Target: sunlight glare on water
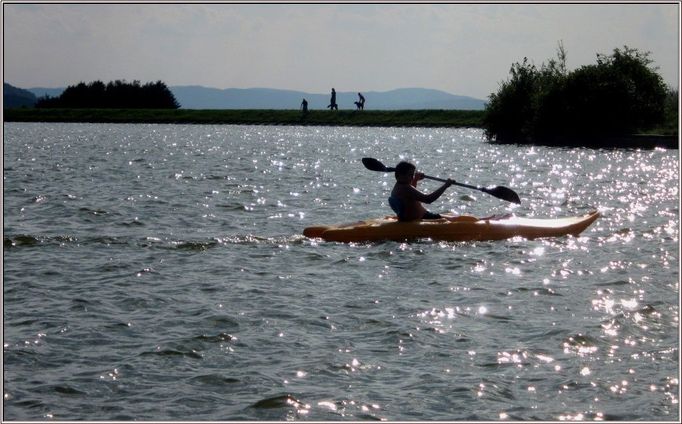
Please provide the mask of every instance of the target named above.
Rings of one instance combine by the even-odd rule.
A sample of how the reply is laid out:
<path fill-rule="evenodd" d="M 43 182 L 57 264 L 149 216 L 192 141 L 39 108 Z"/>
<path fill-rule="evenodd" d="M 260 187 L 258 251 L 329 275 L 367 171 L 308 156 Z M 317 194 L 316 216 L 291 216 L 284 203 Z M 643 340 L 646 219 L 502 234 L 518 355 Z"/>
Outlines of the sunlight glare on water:
<path fill-rule="evenodd" d="M 478 129 L 311 127 L 189 125 L 33 124 L 6 123 L 4 146 L 4 419 L 24 421 L 59 420 L 355 421 L 360 420 L 423 421 L 564 420 L 679 421 L 679 161 L 677 151 L 657 150 L 560 148 L 492 145 Z M 426 174 L 479 186 L 504 185 L 520 194 L 522 205 L 510 204 L 478 191 L 452 186 L 429 210 L 481 216 L 504 213 L 541 218 L 576 216 L 598 209 L 603 215 L 578 237 L 529 240 L 518 238 L 494 242 L 333 243 L 301 236 L 307 226 L 345 223 L 392 214 L 386 202 L 394 181 L 393 174 L 366 170 L 359 159 L 372 156 L 388 166 L 410 159 Z M 432 191 L 439 183 L 424 180 L 419 188 Z"/>

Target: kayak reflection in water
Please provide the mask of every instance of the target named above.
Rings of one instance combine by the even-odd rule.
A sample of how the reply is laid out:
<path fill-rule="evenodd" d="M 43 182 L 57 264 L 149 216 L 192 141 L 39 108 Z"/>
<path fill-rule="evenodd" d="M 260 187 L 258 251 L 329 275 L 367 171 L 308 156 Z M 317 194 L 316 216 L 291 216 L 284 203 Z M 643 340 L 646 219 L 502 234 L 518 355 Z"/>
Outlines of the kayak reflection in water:
<path fill-rule="evenodd" d="M 439 214 L 433 213 L 426 210 L 422 203 L 430 204 L 439 198 L 445 191 L 449 187 L 455 183 L 455 180 L 449 179 L 439 188 L 430 194 L 424 194 L 416 188 L 418 181 L 424 179 L 424 174 L 420 172 L 416 172 L 416 166 L 411 163 L 403 161 L 398 164 L 395 169 L 395 174 L 396 182 L 391 193 L 389 200 L 389 204 L 398 217 L 398 221 L 410 221 L 422 219 L 439 219 L 443 217 Z"/>

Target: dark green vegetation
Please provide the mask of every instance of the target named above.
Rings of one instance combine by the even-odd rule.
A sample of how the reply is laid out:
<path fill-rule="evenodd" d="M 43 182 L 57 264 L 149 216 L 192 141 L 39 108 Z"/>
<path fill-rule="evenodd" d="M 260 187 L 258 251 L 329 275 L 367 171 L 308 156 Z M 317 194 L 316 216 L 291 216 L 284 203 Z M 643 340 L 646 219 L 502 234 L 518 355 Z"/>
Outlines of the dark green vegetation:
<path fill-rule="evenodd" d="M 6 121 L 27 122 L 81 122 L 104 123 L 162 123 L 185 124 L 242 124 L 265 125 L 318 125 L 341 126 L 384 126 L 393 127 L 408 126 L 431 127 L 481 127 L 484 112 L 471 110 L 460 111 L 456 110 L 410 110 L 388 111 L 310 111 L 306 114 L 296 110 L 201 110 L 179 109 L 30 109 L 5 109 L 4 116 Z"/>
<path fill-rule="evenodd" d="M 662 78 L 651 65 L 650 55 L 631 48 L 617 49 L 609 56 L 597 54 L 597 64 L 584 66 L 571 72 L 566 71 L 566 53 L 560 43 L 556 58 L 538 68 L 525 58 L 522 63 L 513 64 L 510 71 L 510 79 L 502 83 L 498 92 L 491 94 L 485 113 L 483 127 L 489 140 L 506 143 L 573 144 L 599 144 L 606 140 L 640 133 L 671 135 L 678 134 L 678 119 L 677 92 L 666 87 Z"/>
<path fill-rule="evenodd" d="M 162 81 L 141 85 L 139 81 L 134 81 L 130 83 L 121 80 L 117 80 L 105 84 L 99 80 L 86 84 L 82 82 L 74 86 L 70 86 L 58 97 L 46 97 L 38 99 L 35 105 L 36 108 L 93 108 L 116 109 L 126 108 L 137 109 L 176 109 L 180 107 L 172 93 Z"/>
<path fill-rule="evenodd" d="M 677 90 L 668 90 L 664 106 L 664 118 L 663 122 L 659 127 L 654 129 L 652 132 L 663 134 L 678 135 L 679 131 L 678 122 L 679 124 L 679 94 Z"/>

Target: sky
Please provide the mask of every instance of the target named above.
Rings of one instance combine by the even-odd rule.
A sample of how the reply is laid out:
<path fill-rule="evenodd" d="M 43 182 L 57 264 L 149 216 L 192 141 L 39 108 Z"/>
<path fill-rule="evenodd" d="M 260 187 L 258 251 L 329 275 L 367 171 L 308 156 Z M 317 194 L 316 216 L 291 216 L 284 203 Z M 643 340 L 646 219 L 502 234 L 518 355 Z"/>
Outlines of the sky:
<path fill-rule="evenodd" d="M 3 2 L 3 81 L 19 88 L 64 87 L 82 82 L 122 80 L 147 82 L 161 80 L 170 86 L 195 85 L 218 88 L 275 88 L 327 94 L 334 86 L 338 92 L 379 91 L 414 87 L 436 89 L 486 100 L 509 77 L 510 66 L 526 57 L 538 66 L 555 57 L 560 42 L 565 47 L 568 71 L 596 63 L 596 54 L 611 54 L 614 49 L 626 46 L 647 52 L 666 83 L 678 89 L 680 52 L 680 3 L 595 3 L 489 4 L 439 3 L 423 4 L 377 3 L 298 4 L 275 3 L 247 4 L 222 3 L 180 4 L 167 3 L 65 4 Z"/>

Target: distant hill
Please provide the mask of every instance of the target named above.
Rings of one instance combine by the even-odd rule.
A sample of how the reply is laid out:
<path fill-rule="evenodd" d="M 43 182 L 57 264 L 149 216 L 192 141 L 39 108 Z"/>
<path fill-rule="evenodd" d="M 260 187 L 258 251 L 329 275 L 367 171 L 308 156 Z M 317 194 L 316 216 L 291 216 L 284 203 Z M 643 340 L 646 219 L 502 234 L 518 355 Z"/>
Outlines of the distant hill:
<path fill-rule="evenodd" d="M 289 90 L 262 88 L 238 89 L 234 88 L 220 89 L 194 85 L 195 86 L 175 86 L 169 87 L 182 109 L 298 109 L 303 98 L 307 99 L 309 109 L 322 110 L 329 104 L 330 93 L 318 94 Z M 362 93 L 366 99 L 365 108 L 371 110 L 441 109 L 446 110 L 484 110 L 486 101 L 470 97 L 455 95 L 439 90 L 416 88 L 404 88 L 383 92 L 371 91 Z M 337 103 L 340 109 L 355 109 L 354 102 L 358 100 L 357 92 L 337 92 Z M 31 92 L 38 97 L 48 95 L 52 97 L 60 96 L 64 88 L 29 88 Z"/>
<path fill-rule="evenodd" d="M 50 88 L 36 87 L 34 88 L 30 88 L 27 90 L 31 92 L 38 98 L 47 96 L 52 97 L 57 97 L 61 95 L 66 88 Z"/>
<path fill-rule="evenodd" d="M 27 90 L 18 88 L 6 83 L 3 83 L 3 108 L 33 107 L 37 100 L 36 96 L 31 92 Z"/>
<path fill-rule="evenodd" d="M 170 88 L 183 109 L 299 109 L 303 97 L 308 101 L 309 109 L 325 109 L 329 103 L 330 93 L 316 94 L 297 91 L 261 88 L 241 89 L 218 89 L 199 86 L 175 86 Z M 454 95 L 438 90 L 415 88 L 406 88 L 383 92 L 370 91 L 362 93 L 366 99 L 365 108 L 375 110 L 430 109 L 484 110 L 485 102 L 479 99 L 463 96 Z M 337 92 L 337 103 L 340 109 L 355 109 L 354 102 L 358 100 L 357 92 Z"/>
<path fill-rule="evenodd" d="M 218 89 L 199 86 L 172 86 L 171 90 L 183 109 L 298 109 L 303 97 L 309 94 L 295 91 L 260 88 L 244 89 Z"/>

